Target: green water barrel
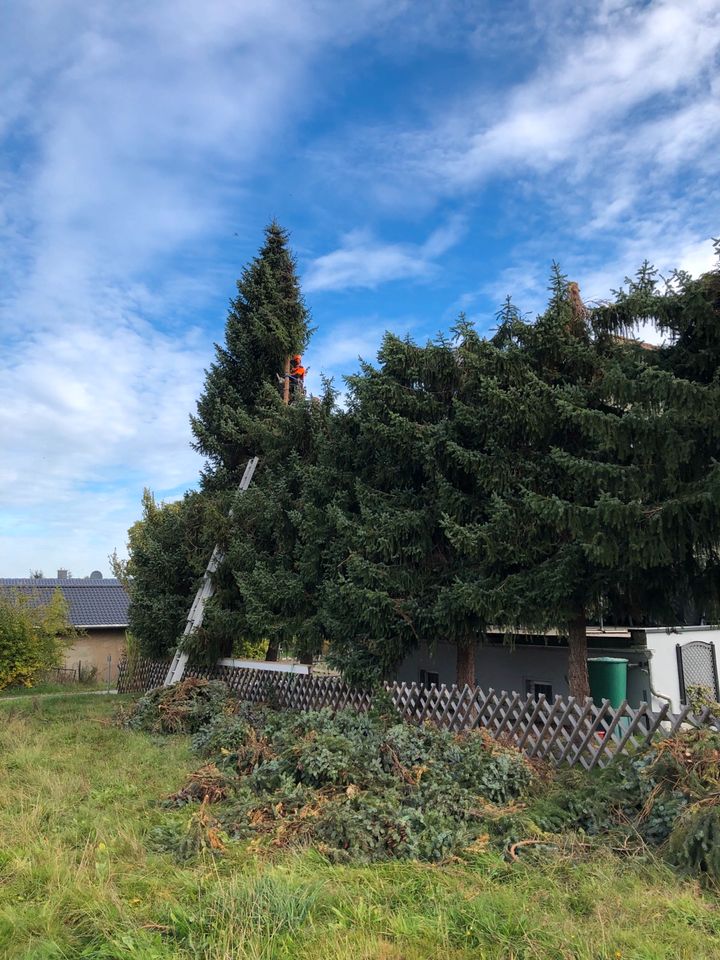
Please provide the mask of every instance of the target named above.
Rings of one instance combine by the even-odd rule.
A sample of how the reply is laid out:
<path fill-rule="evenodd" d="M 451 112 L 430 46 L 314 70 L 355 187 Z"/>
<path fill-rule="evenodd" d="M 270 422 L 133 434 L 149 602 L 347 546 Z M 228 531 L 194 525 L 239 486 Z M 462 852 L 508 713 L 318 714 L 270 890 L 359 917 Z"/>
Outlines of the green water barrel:
<path fill-rule="evenodd" d="M 588 658 L 588 670 L 591 695 L 597 705 L 604 699 L 608 699 L 613 707 L 617 709 L 627 695 L 628 660 L 623 658 L 609 657 Z"/>

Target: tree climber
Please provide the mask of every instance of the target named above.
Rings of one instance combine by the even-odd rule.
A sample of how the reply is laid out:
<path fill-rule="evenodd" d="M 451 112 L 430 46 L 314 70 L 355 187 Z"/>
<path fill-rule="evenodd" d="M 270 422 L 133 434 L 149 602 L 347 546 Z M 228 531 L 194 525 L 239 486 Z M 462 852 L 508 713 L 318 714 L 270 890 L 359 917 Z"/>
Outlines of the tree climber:
<path fill-rule="evenodd" d="M 301 355 L 297 354 L 292 357 L 290 373 L 290 382 L 294 392 L 301 395 L 304 394 L 304 381 L 307 370 L 303 365 Z"/>

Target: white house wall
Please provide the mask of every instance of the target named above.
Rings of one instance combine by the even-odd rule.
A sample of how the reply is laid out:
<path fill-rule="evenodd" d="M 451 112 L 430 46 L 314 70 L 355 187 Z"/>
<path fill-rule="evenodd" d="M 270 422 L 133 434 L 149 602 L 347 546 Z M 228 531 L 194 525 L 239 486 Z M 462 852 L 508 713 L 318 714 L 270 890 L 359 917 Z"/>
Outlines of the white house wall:
<path fill-rule="evenodd" d="M 677 661 L 677 644 L 684 645 L 694 641 L 711 642 L 715 644 L 716 655 L 720 653 L 720 628 L 715 626 L 689 627 L 676 628 L 671 632 L 661 628 L 646 629 L 647 647 L 651 654 L 650 665 L 653 689 L 658 693 L 670 698 L 673 711 L 679 711 L 682 707 L 679 675 Z M 660 707 L 665 701 L 654 696 L 653 703 L 656 708 Z"/>

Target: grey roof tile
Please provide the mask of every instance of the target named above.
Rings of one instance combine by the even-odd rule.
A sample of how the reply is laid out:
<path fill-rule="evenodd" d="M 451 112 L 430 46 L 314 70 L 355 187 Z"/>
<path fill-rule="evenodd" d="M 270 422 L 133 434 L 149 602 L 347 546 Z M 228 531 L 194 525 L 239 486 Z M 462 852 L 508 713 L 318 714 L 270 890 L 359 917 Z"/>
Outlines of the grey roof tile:
<path fill-rule="evenodd" d="M 119 581 L 115 579 L 64 579 L 0 578 L 0 591 L 9 592 L 15 590 L 37 598 L 39 602 L 47 602 L 56 589 L 60 589 L 68 603 L 70 621 L 75 627 L 128 626 L 128 615 L 129 597 Z"/>

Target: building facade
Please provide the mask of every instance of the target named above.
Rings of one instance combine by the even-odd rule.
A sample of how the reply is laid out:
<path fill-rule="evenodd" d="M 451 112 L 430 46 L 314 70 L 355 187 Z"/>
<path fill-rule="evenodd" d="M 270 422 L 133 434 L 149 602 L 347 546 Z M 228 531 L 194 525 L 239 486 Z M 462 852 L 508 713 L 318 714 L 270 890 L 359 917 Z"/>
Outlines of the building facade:
<path fill-rule="evenodd" d="M 70 623 L 80 632 L 80 637 L 66 653 L 65 666 L 86 677 L 94 671 L 99 680 L 114 682 L 117 677 L 118 664 L 125 649 L 128 620 L 129 597 L 118 579 L 100 577 L 74 578 L 65 576 L 56 578 L 0 578 L 0 590 L 8 593 L 17 592 L 27 595 L 32 602 L 47 603 L 56 590 L 60 590 L 68 606 Z"/>
<path fill-rule="evenodd" d="M 720 699 L 717 670 L 717 649 L 720 645 L 720 625 L 663 628 L 621 629 L 587 627 L 588 657 L 622 657 L 628 661 L 627 682 L 627 699 L 632 707 L 646 701 L 656 708 L 669 701 L 672 710 L 678 711 L 687 701 L 687 688 L 693 685 L 705 686 L 715 699 Z M 500 631 L 490 634 L 475 646 L 475 681 L 480 688 L 537 695 L 544 694 L 548 699 L 569 694 L 567 639 L 554 630 L 543 635 L 525 634 L 507 638 Z M 398 665 L 396 680 L 423 684 L 454 684 L 456 676 L 456 649 L 454 645 L 422 643 Z"/>

